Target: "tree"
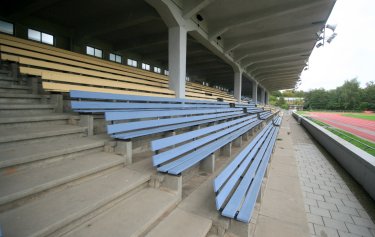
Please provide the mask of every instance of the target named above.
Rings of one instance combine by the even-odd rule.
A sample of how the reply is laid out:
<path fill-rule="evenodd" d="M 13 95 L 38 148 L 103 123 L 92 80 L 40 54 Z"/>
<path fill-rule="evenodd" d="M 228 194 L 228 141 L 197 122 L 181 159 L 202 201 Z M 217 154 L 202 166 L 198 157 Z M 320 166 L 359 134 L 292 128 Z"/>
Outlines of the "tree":
<path fill-rule="evenodd" d="M 355 110 L 359 109 L 359 107 L 361 100 L 361 90 L 359 86 L 359 82 L 356 77 L 354 79 L 345 81 L 345 83 L 340 87 L 336 88 L 337 94 L 338 102 L 341 109 L 348 110 Z"/>
<path fill-rule="evenodd" d="M 373 81 L 369 81 L 371 82 L 366 83 L 366 87 L 363 90 L 361 102 L 360 107 L 363 110 L 375 110 L 375 82 Z"/>

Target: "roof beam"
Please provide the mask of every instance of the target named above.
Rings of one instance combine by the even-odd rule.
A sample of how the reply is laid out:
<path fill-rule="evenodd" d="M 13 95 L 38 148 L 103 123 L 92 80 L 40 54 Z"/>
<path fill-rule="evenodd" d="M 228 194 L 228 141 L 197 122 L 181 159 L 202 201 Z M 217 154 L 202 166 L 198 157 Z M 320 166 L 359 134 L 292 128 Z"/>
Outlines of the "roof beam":
<path fill-rule="evenodd" d="M 273 54 L 261 57 L 255 58 L 247 58 L 241 61 L 241 65 L 244 67 L 246 67 L 252 64 L 262 62 L 273 61 L 271 60 L 282 59 L 292 57 L 300 56 L 300 57 L 307 53 L 310 54 L 310 49 L 309 51 L 303 50 L 305 51 L 300 51 L 296 52 L 277 54 Z"/>
<path fill-rule="evenodd" d="M 259 63 L 251 65 L 248 69 L 255 68 L 253 69 L 262 68 L 268 68 L 281 65 L 293 65 L 297 64 L 298 65 L 304 63 L 304 60 L 298 59 L 294 59 L 292 60 L 285 61 L 270 63 Z"/>
<path fill-rule="evenodd" d="M 195 15 L 206 7 L 210 4 L 214 2 L 216 0 L 185 0 L 183 3 L 183 17 L 186 18 L 190 18 Z"/>
<path fill-rule="evenodd" d="M 255 76 L 264 73 L 277 73 L 291 71 L 295 70 L 298 71 L 302 71 L 302 67 L 305 65 L 293 65 L 289 67 L 281 67 L 270 69 L 256 69 L 252 71 L 252 75 Z"/>
<path fill-rule="evenodd" d="M 287 4 L 283 3 L 277 6 L 275 6 L 255 12 L 249 12 L 241 16 L 237 16 L 231 19 L 224 19 L 219 21 L 211 28 L 213 29 L 209 29 L 209 40 L 212 40 L 226 32 L 231 28 L 243 26 L 262 21 L 273 18 L 284 16 L 291 13 L 311 8 L 317 6 L 326 2 L 321 0 L 320 1 L 316 0 L 317 1 L 313 1 L 305 2 L 297 1 Z"/>
<path fill-rule="evenodd" d="M 312 24 L 307 25 L 295 26 L 294 26 L 276 30 L 269 32 L 263 32 L 256 34 L 252 34 L 250 35 L 233 38 L 225 38 L 225 47 L 223 51 L 228 52 L 237 48 L 244 45 L 248 44 L 269 39 L 273 39 L 276 37 L 287 35 L 307 30 L 313 28 L 317 28 L 317 26 Z"/>
<path fill-rule="evenodd" d="M 293 75 L 277 76 L 269 77 L 259 78 L 261 79 L 257 81 L 261 82 L 269 80 L 292 80 L 300 78 L 298 77 L 294 74 Z"/>
<path fill-rule="evenodd" d="M 300 74 L 297 72 L 287 72 L 287 73 L 271 74 L 265 75 L 261 75 L 257 76 L 257 79 L 262 79 L 272 77 L 276 77 L 291 76 L 295 76 Z"/>
<path fill-rule="evenodd" d="M 256 55 L 262 55 L 267 54 L 272 52 L 291 48 L 305 44 L 312 41 L 316 41 L 315 39 L 307 38 L 307 39 L 285 42 L 286 43 L 275 44 L 271 46 L 270 45 L 266 45 L 252 49 L 245 49 L 237 50 L 233 52 L 234 56 L 234 60 L 237 62 L 247 57 L 253 56 Z"/>

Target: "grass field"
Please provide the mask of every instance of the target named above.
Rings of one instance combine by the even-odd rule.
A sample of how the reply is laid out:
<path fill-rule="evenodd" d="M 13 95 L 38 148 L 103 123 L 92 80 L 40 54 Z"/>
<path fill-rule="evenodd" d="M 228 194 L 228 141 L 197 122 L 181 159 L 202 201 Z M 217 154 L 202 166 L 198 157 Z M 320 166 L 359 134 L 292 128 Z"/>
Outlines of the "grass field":
<path fill-rule="evenodd" d="M 375 144 L 369 141 L 365 140 L 350 133 L 344 131 L 340 129 L 334 128 L 318 120 L 313 119 L 308 117 L 310 120 L 319 125 L 326 128 L 328 130 L 343 139 L 349 142 L 359 148 L 370 154 L 375 157 Z M 372 149 L 370 148 L 368 147 L 372 147 Z"/>
<path fill-rule="evenodd" d="M 343 116 L 357 118 L 368 120 L 375 121 L 375 114 L 371 114 L 359 113 L 345 113 L 341 115 Z"/>

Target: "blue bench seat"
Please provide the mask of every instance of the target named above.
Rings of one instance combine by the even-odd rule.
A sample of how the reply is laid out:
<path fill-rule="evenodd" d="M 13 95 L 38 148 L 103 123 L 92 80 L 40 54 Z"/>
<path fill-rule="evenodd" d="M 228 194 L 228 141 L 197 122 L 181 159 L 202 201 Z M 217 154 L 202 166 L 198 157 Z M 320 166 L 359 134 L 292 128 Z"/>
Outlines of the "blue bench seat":
<path fill-rule="evenodd" d="M 239 108 L 227 108 L 219 109 L 213 108 L 214 109 L 178 110 L 172 110 L 164 111 L 166 110 L 150 111 L 131 111 L 109 112 L 105 112 L 105 120 L 111 123 L 107 125 L 107 131 L 113 138 L 122 139 L 131 139 L 137 137 L 175 130 L 220 121 L 242 117 L 247 115 Z"/>
<path fill-rule="evenodd" d="M 272 122 L 271 122 L 266 125 L 246 147 L 226 166 L 214 180 L 213 185 L 216 196 L 216 208 L 220 211 L 223 216 L 238 220 L 247 223 L 250 221 L 262 182 L 275 143 L 279 128 L 278 126 L 274 126 Z"/>
<path fill-rule="evenodd" d="M 208 101 L 200 100 L 182 99 L 158 97 L 142 96 L 127 95 L 96 92 L 78 91 L 70 91 L 71 106 L 74 111 L 82 113 L 102 113 L 107 111 L 140 110 L 154 110 L 185 109 L 193 109 L 216 108 L 230 108 L 232 104 L 225 102 Z"/>
<path fill-rule="evenodd" d="M 151 142 L 151 150 L 155 152 L 153 159 L 153 165 L 157 167 L 158 171 L 175 175 L 179 175 L 184 171 L 195 165 L 219 149 L 245 133 L 262 122 L 257 119 L 256 115 L 250 115 L 219 124 L 200 129 L 169 137 L 155 140 Z"/>

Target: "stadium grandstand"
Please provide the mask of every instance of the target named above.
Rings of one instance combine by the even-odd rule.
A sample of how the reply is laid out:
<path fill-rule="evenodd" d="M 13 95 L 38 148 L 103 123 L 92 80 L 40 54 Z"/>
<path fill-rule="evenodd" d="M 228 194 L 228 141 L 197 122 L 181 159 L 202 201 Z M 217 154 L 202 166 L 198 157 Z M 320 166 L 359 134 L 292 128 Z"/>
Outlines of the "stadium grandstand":
<path fill-rule="evenodd" d="M 141 0 L 137 1 L 39 0 L 6 0 L 1 2 L 0 17 L 0 237 L 40 236 L 306 236 L 310 235 L 302 193 L 298 182 L 280 174 L 278 186 L 273 179 L 272 172 L 277 173 L 277 167 L 268 165 L 279 156 L 292 157 L 293 150 L 282 148 L 290 143 L 289 131 L 285 130 L 283 112 L 267 104 L 270 91 L 294 88 L 318 39 L 317 33 L 324 27 L 335 2 L 331 0 L 244 1 L 240 0 Z M 281 216 L 265 221 L 261 206 L 274 213 L 273 205 Z M 267 194 L 268 187 L 289 191 L 283 197 Z"/>

